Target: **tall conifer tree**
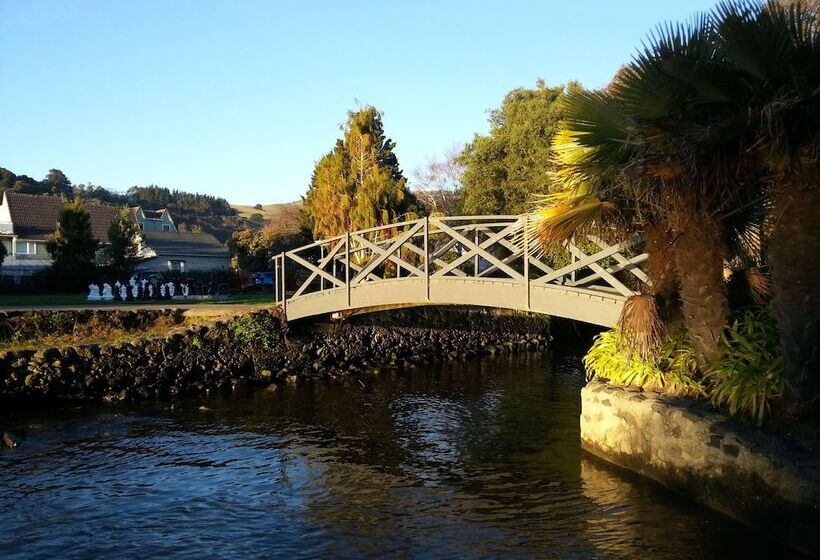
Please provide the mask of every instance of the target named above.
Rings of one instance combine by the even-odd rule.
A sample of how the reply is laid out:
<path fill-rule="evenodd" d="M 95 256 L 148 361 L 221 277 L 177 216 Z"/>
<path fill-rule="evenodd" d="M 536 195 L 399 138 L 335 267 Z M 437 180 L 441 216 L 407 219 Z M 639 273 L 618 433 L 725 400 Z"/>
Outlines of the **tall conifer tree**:
<path fill-rule="evenodd" d="M 386 224 L 396 220 L 414 218 L 418 213 L 415 196 L 409 191 L 394 151 L 395 143 L 385 136 L 381 113 L 372 106 L 348 113 L 348 120 L 343 130 L 343 138 L 338 140 L 334 148 L 317 162 L 304 204 L 305 222 L 310 226 L 316 238 L 339 235 L 345 232 Z"/>

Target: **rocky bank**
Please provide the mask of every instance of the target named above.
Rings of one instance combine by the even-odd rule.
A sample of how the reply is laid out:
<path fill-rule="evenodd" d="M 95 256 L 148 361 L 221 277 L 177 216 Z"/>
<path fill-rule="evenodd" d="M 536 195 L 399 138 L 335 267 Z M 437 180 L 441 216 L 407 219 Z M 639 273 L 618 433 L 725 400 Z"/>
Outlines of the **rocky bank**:
<path fill-rule="evenodd" d="M 162 398 L 221 390 L 247 383 L 271 383 L 292 382 L 304 377 L 330 378 L 384 368 L 402 368 L 438 360 L 455 360 L 473 356 L 544 348 L 549 338 L 548 324 L 543 320 L 525 316 L 494 316 L 489 313 L 457 315 L 458 328 L 399 327 L 349 323 L 335 326 L 323 332 L 304 331 L 297 336 L 287 336 L 287 327 L 276 310 L 251 313 L 231 320 L 191 326 L 180 332 L 165 337 L 133 340 L 114 344 L 92 344 L 67 347 L 12 351 L 0 355 L 0 400 L 18 402 L 55 399 L 104 399 L 110 401 Z M 418 321 L 424 323 L 429 320 L 423 314 Z"/>

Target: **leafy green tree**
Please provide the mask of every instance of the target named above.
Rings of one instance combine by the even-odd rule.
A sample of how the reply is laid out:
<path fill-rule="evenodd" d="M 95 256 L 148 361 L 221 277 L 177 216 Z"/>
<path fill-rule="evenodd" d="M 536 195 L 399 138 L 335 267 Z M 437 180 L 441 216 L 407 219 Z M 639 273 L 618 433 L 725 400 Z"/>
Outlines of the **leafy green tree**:
<path fill-rule="evenodd" d="M 232 265 L 234 269 L 250 271 L 267 271 L 271 269 L 271 261 L 273 257 L 284 251 L 292 249 L 310 242 L 309 237 L 303 232 L 296 232 L 282 229 L 274 224 L 270 224 L 261 230 L 245 229 L 235 233 L 229 241 L 228 245 L 232 254 Z"/>
<path fill-rule="evenodd" d="M 32 178 L 25 175 L 16 175 L 8 169 L 0 168 L 0 191 L 10 191 L 28 194 L 45 194 L 49 192 L 48 188 L 41 183 Z"/>
<path fill-rule="evenodd" d="M 59 215 L 57 231 L 48 242 L 46 248 L 53 258 L 52 273 L 61 285 L 69 289 L 80 289 L 86 285 L 89 279 L 93 277 L 95 266 L 95 257 L 99 244 L 92 234 L 90 216 L 80 199 L 64 206 Z"/>
<path fill-rule="evenodd" d="M 338 235 L 346 231 L 372 227 L 405 218 L 412 218 L 418 214 L 415 197 L 409 190 L 394 151 L 395 143 L 385 136 L 381 113 L 371 106 L 349 113 L 343 136 L 331 151 L 322 157 L 316 165 L 303 207 L 304 215 L 302 223 L 311 229 L 315 237 L 325 237 Z"/>
<path fill-rule="evenodd" d="M 73 188 L 71 182 L 65 174 L 60 169 L 50 169 L 49 172 L 42 183 L 48 190 L 50 194 L 63 195 L 71 197 L 73 193 Z"/>
<path fill-rule="evenodd" d="M 519 88 L 507 93 L 500 108 L 490 112 L 490 130 L 488 135 L 477 135 L 465 148 L 460 160 L 463 165 L 464 212 L 470 214 L 515 214 L 525 211 L 535 194 L 547 193 L 549 185 L 549 174 L 553 167 L 552 140 L 562 116 L 562 100 L 568 92 L 580 90 L 581 86 L 575 82 L 555 87 L 549 87 L 540 79 L 534 89 Z"/>
<path fill-rule="evenodd" d="M 117 275 L 130 275 L 139 258 L 140 242 L 141 237 L 139 227 L 130 210 L 123 209 L 118 218 L 110 224 L 108 231 L 109 244 L 105 249 L 106 262 Z"/>

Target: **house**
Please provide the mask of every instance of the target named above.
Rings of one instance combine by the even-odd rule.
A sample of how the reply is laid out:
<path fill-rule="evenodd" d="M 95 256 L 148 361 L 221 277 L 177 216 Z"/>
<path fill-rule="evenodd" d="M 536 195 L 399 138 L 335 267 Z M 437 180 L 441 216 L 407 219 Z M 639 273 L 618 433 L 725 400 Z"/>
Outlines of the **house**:
<path fill-rule="evenodd" d="M 139 225 L 141 230 L 146 231 L 178 232 L 177 228 L 167 209 L 153 210 L 146 210 L 137 206 L 134 210 L 135 218 Z"/>
<path fill-rule="evenodd" d="M 220 242 L 212 235 L 205 233 L 196 233 L 172 231 L 162 231 L 144 230 L 142 235 L 144 246 L 141 252 L 142 259 L 137 266 L 137 271 L 152 272 L 170 271 L 182 273 L 187 272 L 230 268 L 230 253 L 226 245 Z"/>
<path fill-rule="evenodd" d="M 0 206 L 0 240 L 6 247 L 7 255 L 0 269 L 0 274 L 19 278 L 33 274 L 50 266 L 52 261 L 46 249 L 46 241 L 56 230 L 60 212 L 67 201 L 61 197 L 44 195 L 31 195 L 5 191 Z M 141 261 L 136 269 L 150 272 L 171 271 L 185 272 L 201 270 L 226 269 L 230 268 L 230 254 L 227 247 L 210 234 L 180 232 L 167 209 L 153 211 L 136 207 L 131 208 L 134 218 L 142 231 Z M 109 225 L 118 218 L 123 208 L 110 205 L 86 203 L 85 207 L 90 214 L 92 234 L 101 244 L 107 244 Z"/>
<path fill-rule="evenodd" d="M 182 273 L 187 272 L 230 268 L 230 253 L 226 245 L 220 242 L 212 235 L 205 233 L 179 232 L 168 210 L 164 209 L 154 211 L 136 207 L 133 212 L 142 232 L 143 246 L 140 253 L 141 260 L 137 267 L 137 271 L 150 272 L 170 271 Z"/>
<path fill-rule="evenodd" d="M 0 274 L 15 277 L 27 276 L 51 266 L 51 258 L 46 249 L 46 241 L 56 230 L 60 212 L 67 201 L 57 196 L 24 194 L 5 191 L 0 204 L 0 240 L 5 246 L 7 254 L 0 269 Z M 89 213 L 93 238 L 102 243 L 106 243 L 108 230 L 111 223 L 117 219 L 122 209 L 115 206 L 99 204 L 85 204 L 86 208 Z"/>

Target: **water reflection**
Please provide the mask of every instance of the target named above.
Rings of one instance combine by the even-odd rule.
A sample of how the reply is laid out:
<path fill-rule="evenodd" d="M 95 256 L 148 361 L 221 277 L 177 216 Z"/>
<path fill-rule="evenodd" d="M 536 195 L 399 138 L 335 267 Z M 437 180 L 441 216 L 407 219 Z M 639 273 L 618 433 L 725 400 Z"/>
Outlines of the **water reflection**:
<path fill-rule="evenodd" d="M 554 368 L 540 356 L 533 355 L 387 374 L 364 383 L 318 384 L 176 403 L 173 411 L 165 404 L 141 404 L 129 408 L 65 409 L 36 413 L 6 413 L 1 422 L 27 437 L 21 449 L 0 454 L 0 556 L 7 558 L 155 557 L 159 556 L 243 558 L 279 556 L 291 558 L 341 557 L 498 558 L 664 558 L 789 557 L 789 552 L 718 515 L 677 498 L 654 485 L 592 461 L 581 452 L 578 440 L 578 391 L 582 381 L 576 356 L 559 357 Z"/>

